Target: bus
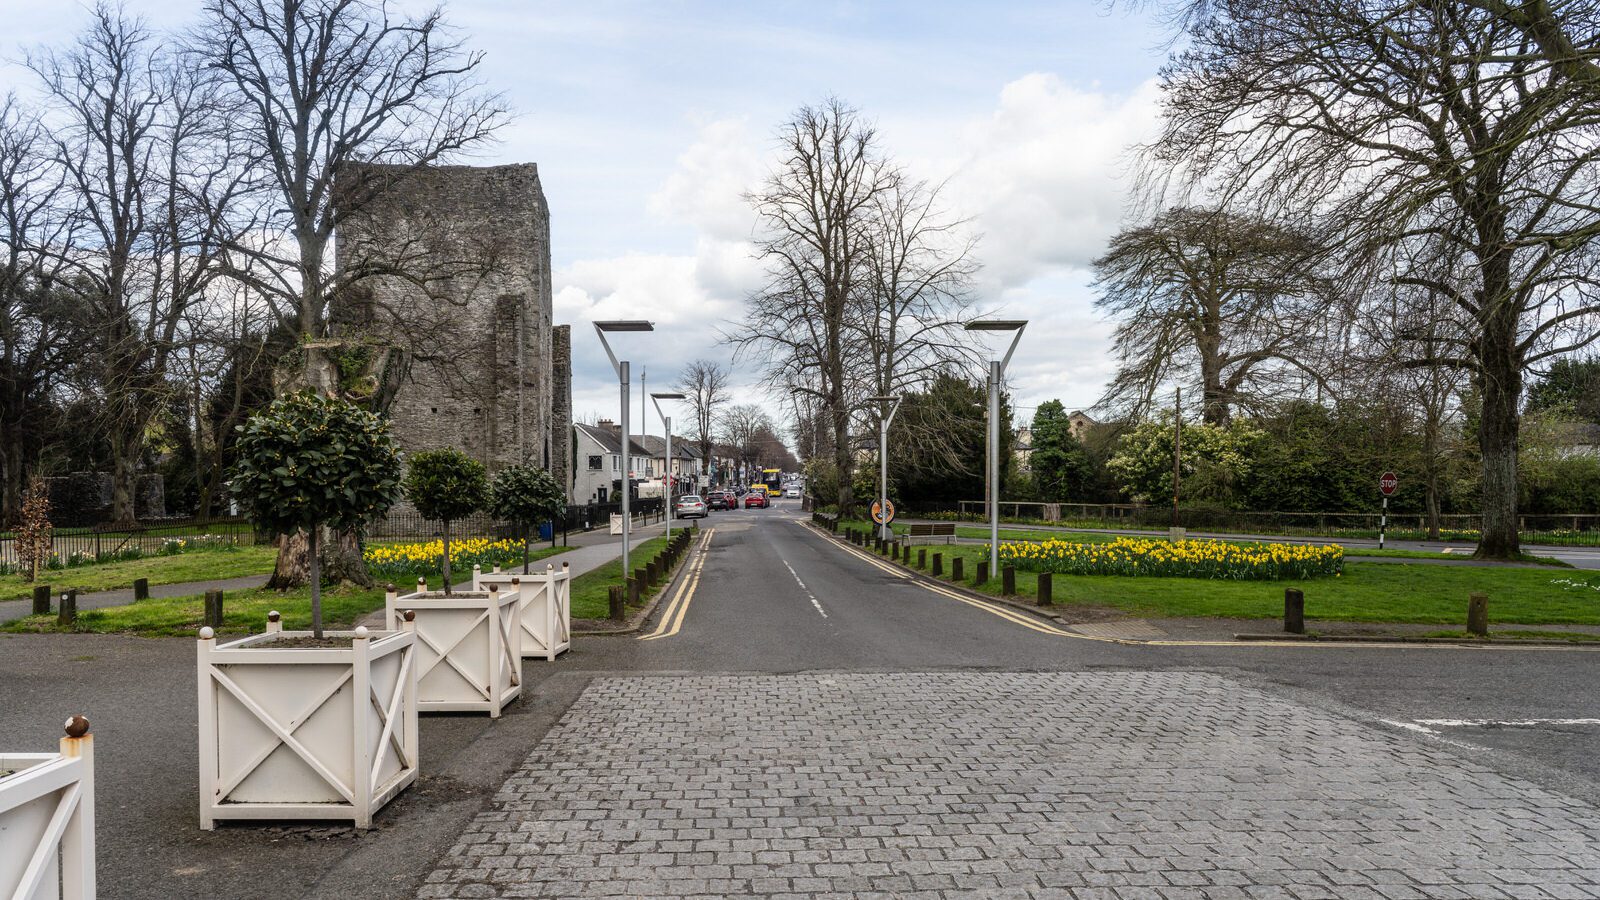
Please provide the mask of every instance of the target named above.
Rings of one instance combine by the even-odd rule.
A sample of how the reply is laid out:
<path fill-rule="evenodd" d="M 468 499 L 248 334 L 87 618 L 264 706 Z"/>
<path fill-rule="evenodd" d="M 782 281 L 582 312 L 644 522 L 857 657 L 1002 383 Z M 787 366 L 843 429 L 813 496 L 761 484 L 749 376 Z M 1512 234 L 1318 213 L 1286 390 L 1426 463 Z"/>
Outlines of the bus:
<path fill-rule="evenodd" d="M 777 498 L 782 496 L 782 471 L 773 467 L 762 471 L 761 483 L 765 485 L 769 498 Z"/>

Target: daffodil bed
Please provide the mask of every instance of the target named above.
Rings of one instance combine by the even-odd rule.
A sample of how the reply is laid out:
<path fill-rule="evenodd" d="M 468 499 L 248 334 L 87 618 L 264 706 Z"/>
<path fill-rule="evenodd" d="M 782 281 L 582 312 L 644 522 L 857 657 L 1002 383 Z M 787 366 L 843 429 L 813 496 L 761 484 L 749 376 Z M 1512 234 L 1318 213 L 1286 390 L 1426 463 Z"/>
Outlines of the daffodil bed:
<path fill-rule="evenodd" d="M 393 580 L 437 574 L 442 572 L 443 540 L 425 542 L 367 545 L 363 555 L 371 573 L 380 580 Z M 512 539 L 492 541 L 485 537 L 451 540 L 451 566 L 453 575 L 469 574 L 472 566 L 479 565 L 486 571 L 497 565 L 505 567 L 522 564 L 524 542 Z M 550 555 L 550 548 L 534 548 L 533 558 Z"/>
<path fill-rule="evenodd" d="M 1053 540 L 1038 542 L 1001 542 L 1000 549 L 1001 562 L 1022 571 L 1083 575 L 1101 575 L 1199 578 L 1229 580 L 1277 580 L 1335 576 L 1342 572 L 1344 551 L 1339 545 L 1317 545 L 1266 543 L 1242 544 L 1211 540 L 1189 540 L 1175 541 L 1120 538 L 1107 543 L 1090 544 Z"/>

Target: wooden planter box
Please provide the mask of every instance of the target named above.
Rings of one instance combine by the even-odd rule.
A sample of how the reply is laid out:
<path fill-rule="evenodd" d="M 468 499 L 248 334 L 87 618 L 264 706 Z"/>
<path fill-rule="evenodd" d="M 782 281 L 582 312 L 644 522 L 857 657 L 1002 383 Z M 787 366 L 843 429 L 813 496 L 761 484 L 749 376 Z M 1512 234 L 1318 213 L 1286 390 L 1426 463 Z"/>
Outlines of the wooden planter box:
<path fill-rule="evenodd" d="M 519 696 L 522 688 L 521 634 L 518 593 L 491 586 L 487 591 L 458 592 L 446 597 L 441 591 L 422 591 L 402 596 L 391 590 L 386 596 L 385 621 L 390 629 L 412 631 L 416 638 L 417 705 L 421 711 L 476 711 L 499 717 L 504 706 Z"/>
<path fill-rule="evenodd" d="M 92 742 L 85 719 L 68 720 L 69 736 L 62 738 L 58 753 L 0 753 L 0 777 L 0 897 L 21 900 L 93 900 L 96 894 L 93 755 Z"/>
<path fill-rule="evenodd" d="M 541 657 L 550 662 L 571 647 L 571 581 L 570 566 L 564 562 L 559 570 L 547 563 L 543 572 L 533 571 L 526 575 L 516 571 L 505 572 L 498 569 L 490 573 L 474 572 L 474 590 L 486 590 L 491 584 L 508 590 L 514 586 L 520 600 L 521 655 L 525 657 Z"/>
<path fill-rule="evenodd" d="M 349 820 L 358 828 L 370 828 L 374 813 L 417 778 L 418 751 L 415 636 L 409 631 L 369 633 L 366 628 L 326 634 L 353 637 L 351 647 L 318 649 L 271 648 L 276 640 L 310 636 L 310 632 L 282 632 L 273 613 L 266 632 L 218 645 L 210 628 L 202 628 L 198 645 L 200 826 L 210 831 L 220 819 L 288 819 Z"/>

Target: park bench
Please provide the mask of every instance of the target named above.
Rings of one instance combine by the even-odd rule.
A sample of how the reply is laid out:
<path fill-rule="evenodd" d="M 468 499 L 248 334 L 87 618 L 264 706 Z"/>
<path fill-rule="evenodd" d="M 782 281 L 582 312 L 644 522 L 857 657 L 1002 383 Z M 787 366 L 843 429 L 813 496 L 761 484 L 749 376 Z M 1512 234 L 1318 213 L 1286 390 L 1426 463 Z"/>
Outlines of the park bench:
<path fill-rule="evenodd" d="M 954 541 L 956 527 L 954 523 L 911 523 L 906 537 L 907 543 L 932 543 L 935 539 L 944 538 L 943 543 L 950 543 Z"/>

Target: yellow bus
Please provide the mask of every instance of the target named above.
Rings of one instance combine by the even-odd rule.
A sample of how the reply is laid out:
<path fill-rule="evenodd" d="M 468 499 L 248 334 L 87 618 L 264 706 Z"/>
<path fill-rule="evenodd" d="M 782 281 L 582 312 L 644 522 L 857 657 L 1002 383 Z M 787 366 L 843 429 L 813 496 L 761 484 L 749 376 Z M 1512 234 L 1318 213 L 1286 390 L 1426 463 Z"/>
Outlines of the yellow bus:
<path fill-rule="evenodd" d="M 763 469 L 761 482 L 765 485 L 768 499 L 782 497 L 782 475 L 781 470 L 775 468 Z"/>

